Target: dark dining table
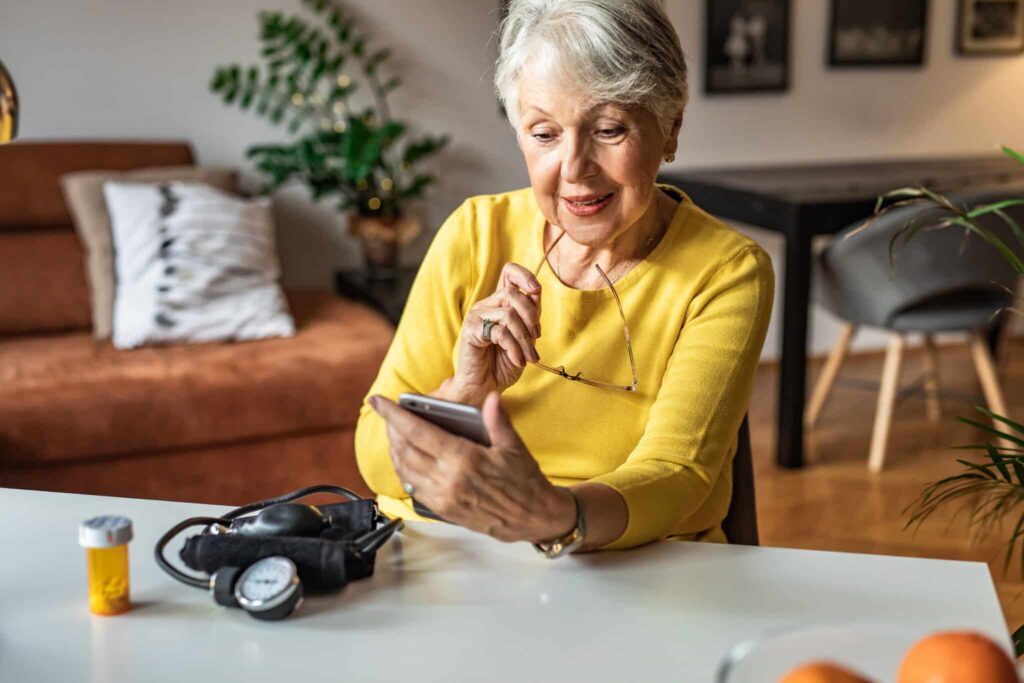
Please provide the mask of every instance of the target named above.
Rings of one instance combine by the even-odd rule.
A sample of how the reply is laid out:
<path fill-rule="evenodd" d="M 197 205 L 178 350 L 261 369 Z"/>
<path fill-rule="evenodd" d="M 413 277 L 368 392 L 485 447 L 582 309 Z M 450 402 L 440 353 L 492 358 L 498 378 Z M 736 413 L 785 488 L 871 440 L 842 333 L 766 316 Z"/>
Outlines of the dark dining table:
<path fill-rule="evenodd" d="M 809 306 L 811 300 L 812 240 L 815 236 L 833 234 L 871 215 L 878 196 L 895 188 L 919 185 L 944 193 L 971 187 L 1024 187 L 1024 164 L 1017 163 L 1002 154 L 982 156 L 906 159 L 727 168 L 663 173 L 658 180 L 681 187 L 698 206 L 722 219 L 744 223 L 782 234 L 785 242 L 782 288 L 781 355 L 778 395 L 776 461 L 783 468 L 800 468 L 804 461 L 803 412 L 804 414 Z"/>

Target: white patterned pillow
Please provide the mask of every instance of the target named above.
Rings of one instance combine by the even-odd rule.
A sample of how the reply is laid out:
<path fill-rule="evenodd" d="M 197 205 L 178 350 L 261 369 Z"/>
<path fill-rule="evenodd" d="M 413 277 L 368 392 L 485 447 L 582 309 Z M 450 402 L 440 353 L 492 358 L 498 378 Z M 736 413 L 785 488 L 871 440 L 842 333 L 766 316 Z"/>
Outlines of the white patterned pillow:
<path fill-rule="evenodd" d="M 276 252 L 270 199 L 241 199 L 200 183 L 174 182 L 155 184 L 108 181 L 103 188 L 112 227 L 117 281 L 112 338 L 115 348 L 128 349 L 151 343 L 202 342 L 221 340 L 243 340 L 294 335 L 294 324 L 278 281 L 281 272 Z"/>

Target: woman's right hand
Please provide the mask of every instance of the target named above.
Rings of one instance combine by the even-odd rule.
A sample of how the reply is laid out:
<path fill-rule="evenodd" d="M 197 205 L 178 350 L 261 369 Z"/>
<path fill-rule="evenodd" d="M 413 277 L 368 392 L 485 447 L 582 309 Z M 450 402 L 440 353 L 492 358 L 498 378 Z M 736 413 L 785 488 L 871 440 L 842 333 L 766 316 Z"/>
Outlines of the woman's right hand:
<path fill-rule="evenodd" d="M 464 402 L 482 402 L 489 391 L 503 392 L 518 380 L 527 363 L 539 360 L 534 341 L 540 336 L 540 303 L 541 285 L 529 270 L 515 263 L 509 263 L 504 266 L 496 292 L 473 305 L 464 319 L 460 337 L 458 366 L 451 382 L 454 395 Z M 484 320 L 493 321 L 489 341 L 483 338 Z"/>

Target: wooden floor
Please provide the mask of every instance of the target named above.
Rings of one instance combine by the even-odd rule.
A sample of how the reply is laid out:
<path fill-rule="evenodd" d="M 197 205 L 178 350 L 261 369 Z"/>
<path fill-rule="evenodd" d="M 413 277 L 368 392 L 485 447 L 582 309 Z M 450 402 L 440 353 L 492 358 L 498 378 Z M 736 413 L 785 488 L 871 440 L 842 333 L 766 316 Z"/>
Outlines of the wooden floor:
<path fill-rule="evenodd" d="M 951 446 L 978 442 L 982 432 L 956 421 L 956 416 L 978 416 L 972 406 L 983 401 L 966 345 L 941 346 L 939 371 L 943 398 L 943 415 L 939 425 L 928 422 L 923 394 L 912 387 L 922 374 L 924 353 L 914 344 L 904 360 L 901 386 L 909 387 L 896 406 L 885 469 L 875 476 L 867 470 L 867 456 L 883 357 L 882 353 L 853 356 L 846 362 L 815 430 L 808 435 L 806 455 L 809 466 L 795 471 L 778 469 L 773 462 L 777 365 L 762 365 L 750 411 L 762 545 L 770 546 L 983 561 L 989 564 L 1009 626 L 1015 628 L 1024 623 L 1024 584 L 1018 570 L 1003 571 L 1004 542 L 1012 527 L 999 537 L 972 544 L 965 520 L 948 515 L 931 517 L 916 533 L 904 529 L 906 516 L 903 512 L 929 482 L 963 469 L 954 461 L 970 453 L 951 450 Z M 1002 381 L 1011 418 L 1024 419 L 1024 340 L 1014 340 Z M 808 375 L 812 383 L 823 362 L 815 361 Z"/>

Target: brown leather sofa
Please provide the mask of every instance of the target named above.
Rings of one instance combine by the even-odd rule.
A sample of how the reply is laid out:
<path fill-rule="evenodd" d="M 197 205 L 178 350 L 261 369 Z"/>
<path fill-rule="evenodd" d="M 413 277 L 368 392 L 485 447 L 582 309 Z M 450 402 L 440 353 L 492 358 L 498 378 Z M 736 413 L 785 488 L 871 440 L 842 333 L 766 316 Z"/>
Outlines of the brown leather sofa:
<path fill-rule="evenodd" d="M 353 434 L 359 407 L 392 338 L 393 326 L 375 311 L 327 292 L 293 290 L 287 294 L 298 329 L 296 337 L 248 342 L 168 346 L 121 351 L 92 338 L 84 256 L 58 183 L 61 174 L 88 169 L 130 170 L 143 167 L 193 164 L 192 150 L 186 143 L 77 142 L 19 142 L 0 148 L 0 486 L 109 495 L 239 504 L 315 483 L 337 483 L 368 492 L 355 466 Z"/>

